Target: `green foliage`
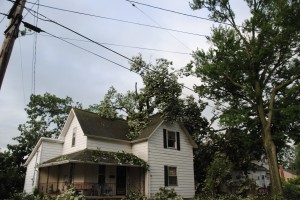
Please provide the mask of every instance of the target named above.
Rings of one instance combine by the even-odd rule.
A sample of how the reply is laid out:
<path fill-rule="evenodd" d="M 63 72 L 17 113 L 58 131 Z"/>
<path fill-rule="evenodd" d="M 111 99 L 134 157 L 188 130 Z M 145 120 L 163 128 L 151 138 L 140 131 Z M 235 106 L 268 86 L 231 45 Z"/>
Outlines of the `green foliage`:
<path fill-rule="evenodd" d="M 286 199 L 291 200 L 296 200 L 300 199 L 300 177 L 293 179 L 287 182 L 284 182 L 283 187 L 283 194 Z"/>
<path fill-rule="evenodd" d="M 157 193 L 155 194 L 153 199 L 156 200 L 171 200 L 169 199 L 176 200 L 183 200 L 183 198 L 178 195 L 177 194 L 175 190 L 173 189 L 175 188 L 168 189 L 164 187 L 161 187 Z"/>
<path fill-rule="evenodd" d="M 124 152 L 116 152 L 118 153 L 113 153 L 114 157 L 119 161 L 119 164 L 128 163 L 132 165 L 137 165 L 142 167 L 146 170 L 150 169 L 149 168 L 149 166 L 146 161 L 143 160 L 132 154 Z"/>
<path fill-rule="evenodd" d="M 300 175 L 300 145 L 297 145 L 295 149 L 295 159 L 292 163 L 292 168 L 296 171 L 297 175 Z"/>
<path fill-rule="evenodd" d="M 4 199 L 8 199 L 10 197 L 14 194 L 19 192 L 22 191 L 24 184 L 25 173 L 25 169 L 22 167 L 18 167 L 17 159 L 14 158 L 16 157 L 13 157 L 12 153 L 8 151 L 3 151 L 5 152 L 0 152 L 0 197 Z"/>
<path fill-rule="evenodd" d="M 139 193 L 135 192 L 130 192 L 132 193 L 128 194 L 123 198 L 121 199 L 124 200 L 145 200 L 149 199 L 145 196 Z"/>
<path fill-rule="evenodd" d="M 10 200 L 54 200 L 54 197 L 48 196 L 50 195 L 45 195 L 36 193 L 32 194 L 22 193 L 16 193 L 12 195 L 9 199 Z"/>
<path fill-rule="evenodd" d="M 101 103 L 100 104 L 96 104 L 89 106 L 89 111 L 94 112 L 101 116 L 102 117 L 110 119 L 114 119 L 117 118 L 117 114 L 118 114 L 116 110 L 116 102 L 117 96 L 116 98 L 117 93 L 116 89 L 114 87 L 110 87 L 108 91 L 105 95 L 103 100 L 99 102 Z"/>
<path fill-rule="evenodd" d="M 56 200 L 84 200 L 85 198 L 85 196 L 81 194 L 78 194 L 74 188 L 72 187 L 69 188 L 69 189 L 56 197 Z"/>
<path fill-rule="evenodd" d="M 281 193 L 281 189 L 276 160 L 276 153 L 270 153 L 271 148 L 280 151 L 287 146 L 289 139 L 300 141 L 299 133 L 300 75 L 299 47 L 300 42 L 299 31 L 300 21 L 295 18 L 300 17 L 299 1 L 282 1 L 244 0 L 249 8 L 251 16 L 241 24 L 237 25 L 234 11 L 229 0 L 194 0 L 191 4 L 192 9 L 207 9 L 211 20 L 227 23 L 212 28 L 212 36 L 207 38 L 212 46 L 207 51 L 197 50 L 194 54 L 194 59 L 185 69 L 187 75 L 194 75 L 201 79 L 201 85 L 196 87 L 198 93 L 201 97 L 210 99 L 216 103 L 221 114 L 219 118 L 222 125 L 228 127 L 238 129 L 245 134 L 254 134 L 264 146 L 269 160 L 274 161 L 270 164 L 272 191 L 276 193 Z"/>
<path fill-rule="evenodd" d="M 23 165 L 27 156 L 30 154 L 40 137 L 56 137 L 63 126 L 70 110 L 72 106 L 82 107 L 77 103 L 75 104 L 71 98 L 67 96 L 65 99 L 46 93 L 43 95 L 31 95 L 29 103 L 25 109 L 28 119 L 28 121 L 24 124 L 19 125 L 20 135 L 14 138 L 17 143 L 18 144 L 8 145 L 8 151 L 0 154 L 0 196 L 4 198 L 8 198 L 12 195 L 23 190 L 25 174 L 25 168 Z"/>
<path fill-rule="evenodd" d="M 244 197 L 233 195 L 221 195 L 215 198 L 211 198 L 204 195 L 202 195 L 195 197 L 194 200 L 288 200 L 290 199 L 285 199 L 284 197 L 276 195 L 274 196 L 252 196 Z"/>
<path fill-rule="evenodd" d="M 217 193 L 221 193 L 221 186 L 227 186 L 229 185 L 229 181 L 233 178 L 231 176 L 232 168 L 232 164 L 227 157 L 221 154 L 216 154 L 213 161 L 210 164 L 208 168 L 206 177 L 205 182 L 205 186 L 204 191 L 211 195 L 212 198 L 216 197 Z"/>
<path fill-rule="evenodd" d="M 97 150 L 99 151 L 93 151 L 92 158 L 94 162 L 98 162 L 102 160 L 103 159 L 109 159 L 113 158 L 117 160 L 119 165 L 125 164 L 128 165 L 136 165 L 142 167 L 146 170 L 150 169 L 149 168 L 149 166 L 147 162 L 143 160 L 132 154 L 124 152 L 112 152 Z"/>

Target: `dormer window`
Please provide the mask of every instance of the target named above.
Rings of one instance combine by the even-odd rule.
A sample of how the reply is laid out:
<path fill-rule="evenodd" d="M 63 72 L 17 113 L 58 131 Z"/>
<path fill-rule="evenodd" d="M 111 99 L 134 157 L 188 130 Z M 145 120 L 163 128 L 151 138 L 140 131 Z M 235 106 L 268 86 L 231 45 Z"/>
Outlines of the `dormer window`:
<path fill-rule="evenodd" d="M 75 146 L 76 138 L 77 127 L 75 127 L 73 128 L 72 141 L 72 147 L 74 147 Z"/>
<path fill-rule="evenodd" d="M 171 131 L 164 129 L 163 130 L 164 146 L 164 148 L 179 150 L 180 150 L 180 136 L 179 132 Z"/>

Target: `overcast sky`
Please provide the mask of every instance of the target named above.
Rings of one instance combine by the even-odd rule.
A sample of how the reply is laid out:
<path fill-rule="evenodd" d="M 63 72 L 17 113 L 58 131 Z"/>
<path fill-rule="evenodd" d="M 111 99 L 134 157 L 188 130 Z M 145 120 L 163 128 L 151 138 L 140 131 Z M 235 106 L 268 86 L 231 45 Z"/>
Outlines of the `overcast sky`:
<path fill-rule="evenodd" d="M 5 149 L 7 144 L 13 144 L 12 138 L 20 134 L 17 129 L 18 125 L 26 122 L 26 114 L 24 110 L 32 93 L 41 94 L 48 92 L 62 98 L 69 96 L 75 101 L 82 103 L 84 107 L 100 102 L 110 86 L 114 86 L 119 93 L 134 89 L 136 81 L 140 89 L 142 85 L 141 79 L 138 75 L 83 50 L 48 35 L 48 33 L 60 37 L 69 38 L 68 41 L 129 68 L 130 66 L 127 60 L 93 43 L 84 41 L 85 39 L 53 23 L 37 19 L 38 27 L 48 32 L 38 34 L 36 42 L 34 34 L 30 33 L 23 37 L 19 37 L 15 42 L 12 54 L 0 92 L 0 149 Z M 26 8 L 31 8 L 46 17 L 104 45 L 125 56 L 131 58 L 141 53 L 145 61 L 153 63 L 159 58 L 165 58 L 173 62 L 175 70 L 185 66 L 192 58 L 190 54 L 197 49 L 206 49 L 210 46 L 205 37 L 192 34 L 210 35 L 212 26 L 218 24 L 208 21 L 164 11 L 139 4 L 132 5 L 126 0 L 33 0 L 26 3 Z M 204 10 L 192 11 L 189 6 L 189 0 L 140 0 L 139 2 L 158 7 L 207 18 L 209 13 Z M 246 5 L 240 1 L 234 0 L 233 8 L 236 12 L 237 22 L 241 23 L 248 13 Z M 9 22 L 0 14 L 0 42 L 4 40 L 4 32 Z M 121 20 L 131 22 L 172 29 L 192 33 L 188 34 L 165 30 L 129 23 L 121 22 Z M 7 13 L 13 4 L 6 0 L 0 0 L 0 12 Z M 184 78 L 179 81 L 190 87 L 200 82 L 194 78 Z M 36 19 L 25 9 L 23 13 L 24 21 L 34 24 Z M 94 17 L 81 14 L 77 14 L 50 8 L 44 6 L 49 6 L 98 16 Z M 195 94 L 185 89 L 183 94 Z M 33 70 L 33 64 L 34 57 L 36 61 L 35 70 Z M 146 50 L 140 48 L 156 49 L 158 50 Z M 40 2 L 39 7 L 33 3 Z M 33 53 L 36 44 L 36 54 Z M 209 110 L 205 115 L 209 116 Z M 21 25 L 21 30 L 25 28 Z"/>

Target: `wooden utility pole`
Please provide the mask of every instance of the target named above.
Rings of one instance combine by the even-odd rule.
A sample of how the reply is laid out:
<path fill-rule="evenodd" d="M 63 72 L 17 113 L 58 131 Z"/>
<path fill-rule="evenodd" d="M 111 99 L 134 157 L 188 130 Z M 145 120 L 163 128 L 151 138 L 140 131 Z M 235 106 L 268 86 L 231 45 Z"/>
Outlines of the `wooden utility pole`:
<path fill-rule="evenodd" d="M 19 31 L 19 27 L 22 20 L 22 13 L 25 6 L 25 4 L 26 0 L 16 0 L 13 6 L 8 15 L 8 19 L 10 19 L 10 23 L 8 27 L 5 31 L 5 38 L 3 42 L 0 54 L 0 90 L 2 85 L 2 84 L 7 67 L 12 51 L 15 40 L 18 36 Z"/>

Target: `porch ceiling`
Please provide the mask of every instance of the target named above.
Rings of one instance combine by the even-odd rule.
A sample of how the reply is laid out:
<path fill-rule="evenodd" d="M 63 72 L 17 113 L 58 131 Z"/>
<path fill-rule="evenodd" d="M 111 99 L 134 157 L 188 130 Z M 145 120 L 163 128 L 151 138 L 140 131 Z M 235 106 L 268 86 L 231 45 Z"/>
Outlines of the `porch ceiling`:
<path fill-rule="evenodd" d="M 51 166 L 55 165 L 59 165 L 69 163 L 87 163 L 94 164 L 115 165 L 132 166 L 139 167 L 148 168 L 148 164 L 143 160 L 132 154 L 127 153 L 123 152 L 112 152 L 97 150 L 86 149 L 81 151 L 80 151 L 69 154 L 66 154 L 49 160 L 40 164 L 39 168 Z"/>

